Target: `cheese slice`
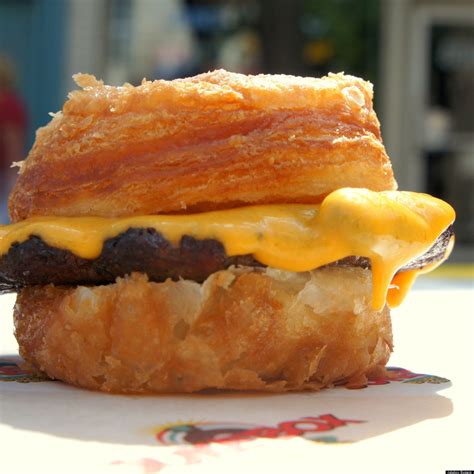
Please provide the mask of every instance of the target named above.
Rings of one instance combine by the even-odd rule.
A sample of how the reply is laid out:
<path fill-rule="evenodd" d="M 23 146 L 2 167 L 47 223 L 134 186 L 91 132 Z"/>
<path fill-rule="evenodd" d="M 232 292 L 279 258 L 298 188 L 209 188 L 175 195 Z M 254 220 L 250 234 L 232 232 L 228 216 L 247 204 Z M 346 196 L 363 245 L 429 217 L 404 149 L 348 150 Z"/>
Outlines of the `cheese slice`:
<path fill-rule="evenodd" d="M 381 310 L 387 301 L 392 307 L 399 304 L 420 271 L 416 270 L 395 275 L 399 269 L 428 250 L 455 218 L 455 212 L 449 204 L 426 194 L 394 191 L 375 192 L 359 188 L 342 188 L 328 195 L 320 205 L 301 205 L 297 204 L 252 206 L 190 215 L 153 215 L 118 218 L 78 217 L 36 217 L 6 226 L 0 226 L 0 256 L 6 253 L 14 242 L 21 243 L 35 234 L 50 246 L 68 250 L 81 258 L 94 259 L 100 255 L 104 242 L 132 228 L 153 228 L 176 246 L 184 234 L 199 239 L 216 239 L 222 243 L 228 256 L 251 254 L 260 262 L 268 266 L 295 272 L 308 271 L 349 256 L 368 257 L 371 262 L 373 278 L 373 308 Z"/>

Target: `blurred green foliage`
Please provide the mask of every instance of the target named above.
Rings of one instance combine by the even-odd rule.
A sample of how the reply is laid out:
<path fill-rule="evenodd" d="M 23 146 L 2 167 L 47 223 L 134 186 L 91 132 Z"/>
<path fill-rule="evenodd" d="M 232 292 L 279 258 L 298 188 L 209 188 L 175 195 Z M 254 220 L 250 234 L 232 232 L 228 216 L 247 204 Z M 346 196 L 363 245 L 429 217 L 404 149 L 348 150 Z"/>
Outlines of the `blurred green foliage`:
<path fill-rule="evenodd" d="M 302 27 L 304 36 L 309 40 L 326 42 L 329 50 L 334 53 L 324 63 L 319 65 L 320 72 L 343 71 L 376 82 L 378 61 L 380 4 L 380 0 L 303 0 L 303 22 Z"/>

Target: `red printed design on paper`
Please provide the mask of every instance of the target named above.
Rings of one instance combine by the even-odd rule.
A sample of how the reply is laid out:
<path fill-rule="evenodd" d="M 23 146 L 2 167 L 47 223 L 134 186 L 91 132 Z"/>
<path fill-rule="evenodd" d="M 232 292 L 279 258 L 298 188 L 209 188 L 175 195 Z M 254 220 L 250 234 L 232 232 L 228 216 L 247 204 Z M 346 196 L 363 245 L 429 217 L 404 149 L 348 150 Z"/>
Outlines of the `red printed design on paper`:
<path fill-rule="evenodd" d="M 264 438 L 301 437 L 312 440 L 327 442 L 337 441 L 336 437 L 319 436 L 340 427 L 350 424 L 362 423 L 362 420 L 341 419 L 331 414 L 324 414 L 317 417 L 309 416 L 293 420 L 281 422 L 274 426 L 259 425 L 236 423 L 195 423 L 170 425 L 158 430 L 155 437 L 161 445 L 174 445 L 179 444 L 198 445 L 214 443 L 240 442 Z"/>
<path fill-rule="evenodd" d="M 364 423 L 364 420 L 359 420 L 339 418 L 333 414 L 323 414 L 318 416 L 306 416 L 293 420 L 283 421 L 274 425 L 261 425 L 229 422 L 219 423 L 212 422 L 174 423 L 158 428 L 156 435 L 156 439 L 161 446 L 175 447 L 172 451 L 173 461 L 145 458 L 133 462 L 115 461 L 111 465 L 131 464 L 140 466 L 146 474 L 159 472 L 167 467 L 182 465 L 191 465 L 198 464 L 210 457 L 220 457 L 229 452 L 242 452 L 251 447 L 250 441 L 262 439 L 284 439 L 299 437 L 312 441 L 328 443 L 341 442 L 336 436 L 327 434 L 338 428 L 351 424 Z"/>
<path fill-rule="evenodd" d="M 4 381 L 8 382 L 13 381 L 23 383 L 44 381 L 50 379 L 43 375 L 38 374 L 25 368 L 21 367 L 21 363 L 14 360 L 8 359 L 0 359 L 0 381 Z"/>
<path fill-rule="evenodd" d="M 415 373 L 403 368 L 395 367 L 386 367 L 387 376 L 373 378 L 369 380 L 368 385 L 383 385 L 395 382 L 415 384 L 422 384 L 426 383 L 435 384 L 450 383 L 448 379 L 442 377 L 426 374 Z"/>

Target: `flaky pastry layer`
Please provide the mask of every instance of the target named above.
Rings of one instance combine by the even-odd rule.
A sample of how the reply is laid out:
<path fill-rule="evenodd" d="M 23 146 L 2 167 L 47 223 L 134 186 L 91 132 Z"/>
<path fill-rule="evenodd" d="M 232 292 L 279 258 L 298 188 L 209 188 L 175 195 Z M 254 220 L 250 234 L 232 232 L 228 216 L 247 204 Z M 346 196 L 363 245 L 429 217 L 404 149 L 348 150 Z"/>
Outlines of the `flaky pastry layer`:
<path fill-rule="evenodd" d="M 278 75 L 247 76 L 219 70 L 183 80 L 144 82 L 139 86 L 110 87 L 88 75 L 76 75 L 76 81 L 83 89 L 71 93 L 61 112 L 55 115 L 49 124 L 38 131 L 36 141 L 26 161 L 22 164 L 19 178 L 10 200 L 10 213 L 13 221 L 41 215 L 81 216 L 87 215 L 114 216 L 202 211 L 246 204 L 267 203 L 319 202 L 328 193 L 341 187 L 363 187 L 378 191 L 396 188 L 390 163 L 381 140 L 379 123 L 372 106 L 372 84 L 354 77 L 336 73 L 320 79 Z"/>
<path fill-rule="evenodd" d="M 392 348 L 391 324 L 388 307 L 379 313 L 371 310 L 371 271 L 358 268 L 326 268 L 307 273 L 294 273 L 271 269 L 254 269 L 243 267 L 216 272 L 201 285 L 191 281 L 152 283 L 142 274 L 135 274 L 108 286 L 70 288 L 49 286 L 28 288 L 20 291 L 15 309 L 16 335 L 23 358 L 50 376 L 85 388 L 116 392 L 190 392 L 209 388 L 266 391 L 315 390 L 337 383 L 360 386 L 367 380 L 366 376 L 385 366 Z"/>

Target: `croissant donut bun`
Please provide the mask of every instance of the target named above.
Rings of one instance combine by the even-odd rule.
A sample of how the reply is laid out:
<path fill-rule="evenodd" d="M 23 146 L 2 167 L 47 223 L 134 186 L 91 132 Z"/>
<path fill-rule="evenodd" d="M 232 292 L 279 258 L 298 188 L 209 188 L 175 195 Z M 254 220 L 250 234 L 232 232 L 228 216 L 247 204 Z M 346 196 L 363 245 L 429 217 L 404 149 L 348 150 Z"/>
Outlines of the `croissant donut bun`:
<path fill-rule="evenodd" d="M 380 375 L 392 349 L 389 309 L 400 304 L 418 275 L 438 266 L 449 254 L 453 244 L 454 210 L 445 202 L 425 194 L 398 191 L 380 135 L 379 123 L 372 107 L 372 85 L 360 79 L 335 73 L 321 79 L 266 75 L 252 76 L 216 71 L 190 78 L 111 87 L 84 73 L 75 77 L 82 90 L 72 92 L 63 109 L 39 132 L 8 202 L 13 224 L 0 227 L 0 292 L 18 291 L 14 315 L 21 355 L 38 371 L 78 386 L 110 392 L 189 392 L 207 389 L 227 389 L 272 391 L 315 390 L 337 384 L 360 388 L 374 374 Z"/>
<path fill-rule="evenodd" d="M 35 144 L 23 166 L 10 201 L 11 218 L 14 222 L 34 216 L 124 216 L 163 213 L 194 212 L 235 207 L 248 204 L 279 203 L 317 203 L 330 192 L 341 187 L 362 187 L 378 191 L 396 188 L 390 163 L 381 140 L 379 123 L 372 106 L 372 84 L 354 77 L 336 73 L 321 79 L 276 75 L 245 76 L 221 70 L 186 79 L 145 81 L 139 86 L 111 87 L 89 75 L 77 74 L 74 79 L 84 90 L 71 92 L 63 108 L 47 126 L 38 130 Z"/>
<path fill-rule="evenodd" d="M 277 391 L 317 389 L 337 383 L 364 384 L 367 374 L 385 366 L 392 347 L 391 325 L 388 308 L 376 313 L 370 306 L 371 275 L 369 270 L 357 268 L 329 268 L 303 273 L 244 268 L 216 272 L 201 285 L 191 281 L 152 283 L 142 274 L 134 274 L 108 286 L 65 288 L 51 286 L 27 288 L 20 292 L 15 310 L 16 333 L 22 356 L 50 376 L 79 386 L 113 392 L 189 392 L 208 388 Z"/>

